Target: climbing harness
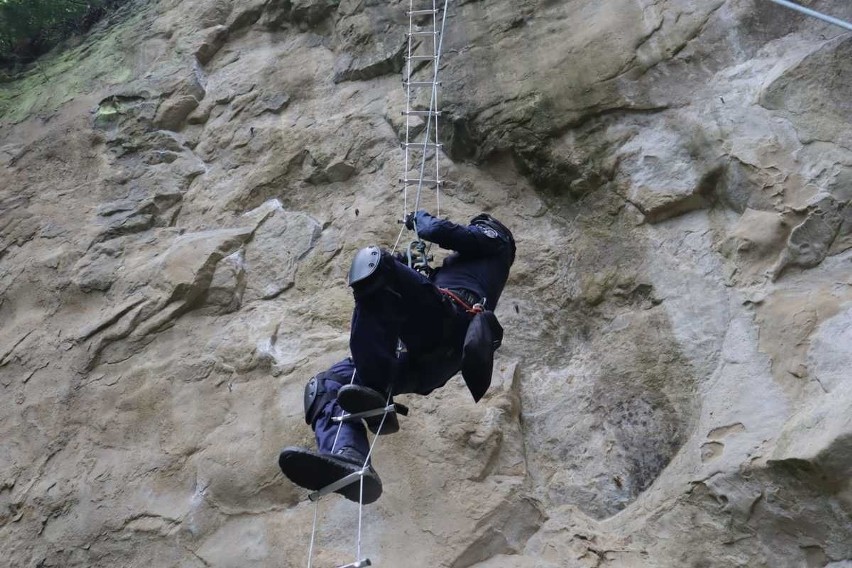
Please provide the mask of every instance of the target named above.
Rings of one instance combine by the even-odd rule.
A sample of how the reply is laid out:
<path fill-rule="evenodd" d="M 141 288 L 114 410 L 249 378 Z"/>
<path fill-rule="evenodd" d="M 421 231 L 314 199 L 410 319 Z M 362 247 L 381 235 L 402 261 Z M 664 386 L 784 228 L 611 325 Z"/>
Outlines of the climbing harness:
<path fill-rule="evenodd" d="M 461 294 L 455 291 L 449 289 L 439 288 L 440 292 L 461 307 L 466 313 L 475 315 L 484 311 L 484 299 L 481 301 L 474 301 L 472 302 L 463 298 Z"/>
<path fill-rule="evenodd" d="M 440 215 L 440 189 L 443 184 L 440 167 L 440 154 L 442 146 L 439 141 L 438 78 L 447 12 L 448 0 L 414 0 L 409 0 L 406 65 L 403 85 L 406 91 L 406 106 L 402 114 L 405 118 L 404 169 L 400 182 L 403 195 L 403 214 L 420 209 L 423 188 L 436 188 L 437 215 Z M 390 414 L 407 415 L 409 409 L 392 401 L 393 388 L 389 388 L 384 406 L 363 412 L 351 413 L 344 412 L 332 420 L 339 425 L 331 450 L 334 454 L 343 423 L 382 416 L 360 470 L 312 493 L 307 497 L 315 504 L 307 567 L 311 568 L 319 518 L 319 503 L 322 497 L 355 483 L 360 483 L 355 561 L 337 568 L 361 568 L 373 565 L 369 558 L 363 558 L 361 549 L 364 499 L 364 478 L 370 467 L 370 461 L 379 436 Z M 431 274 L 429 247 L 420 237 L 415 222 L 414 235 L 403 255 L 409 267 L 427 275 Z M 480 305 L 470 305 L 452 291 L 443 291 L 473 314 Z M 419 108 L 415 101 L 424 88 L 429 90 L 428 108 Z M 405 227 L 403 225 L 392 249 L 394 254 L 400 243 Z M 409 188 L 416 188 L 413 200 L 413 206 L 409 207 Z M 399 359 L 406 347 L 399 341 L 396 354 Z M 354 384 L 354 371 L 349 384 Z M 423 7 L 426 2 L 431 3 L 431 7 Z M 426 81 L 416 77 L 426 76 Z"/>
<path fill-rule="evenodd" d="M 841 27 L 852 32 L 852 23 L 830 16 L 787 0 L 769 0 L 779 5 L 786 7 L 804 14 Z"/>

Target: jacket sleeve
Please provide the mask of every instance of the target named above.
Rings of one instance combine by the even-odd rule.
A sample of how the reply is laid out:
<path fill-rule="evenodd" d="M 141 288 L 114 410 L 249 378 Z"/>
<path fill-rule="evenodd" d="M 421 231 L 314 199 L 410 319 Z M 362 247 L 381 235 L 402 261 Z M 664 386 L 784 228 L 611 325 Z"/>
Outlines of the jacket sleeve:
<path fill-rule="evenodd" d="M 496 254 L 502 250 L 505 245 L 504 241 L 497 235 L 488 235 L 477 226 L 463 226 L 435 217 L 423 210 L 418 210 L 415 215 L 415 221 L 420 237 L 436 244 L 443 248 L 456 251 L 463 255 L 480 256 L 488 256 Z"/>

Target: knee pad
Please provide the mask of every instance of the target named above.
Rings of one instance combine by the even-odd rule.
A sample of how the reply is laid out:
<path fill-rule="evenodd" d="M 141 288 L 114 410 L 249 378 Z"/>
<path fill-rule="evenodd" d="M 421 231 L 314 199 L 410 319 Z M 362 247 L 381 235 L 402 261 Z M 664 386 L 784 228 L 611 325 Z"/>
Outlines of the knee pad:
<path fill-rule="evenodd" d="M 351 264 L 348 279 L 348 284 L 357 294 L 364 294 L 383 287 L 384 282 L 379 269 L 382 260 L 383 254 L 380 248 L 376 246 L 372 246 L 361 249 L 357 252 Z"/>
<path fill-rule="evenodd" d="M 335 400 L 341 384 L 332 378 L 328 372 L 324 372 L 317 375 L 309 380 L 305 387 L 304 396 L 305 422 L 309 425 L 313 427 L 313 423 L 325 405 L 330 401 Z"/>

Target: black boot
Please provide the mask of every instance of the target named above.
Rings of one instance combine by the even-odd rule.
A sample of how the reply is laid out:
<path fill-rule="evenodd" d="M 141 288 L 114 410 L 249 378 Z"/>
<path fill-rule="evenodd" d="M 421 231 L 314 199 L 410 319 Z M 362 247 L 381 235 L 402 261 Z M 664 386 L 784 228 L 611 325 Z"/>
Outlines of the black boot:
<path fill-rule="evenodd" d="M 350 384 L 340 388 L 337 394 L 337 401 L 341 408 L 348 413 L 353 414 L 384 408 L 388 402 L 387 396 L 371 388 L 359 385 Z M 369 430 L 374 434 L 381 435 L 396 433 L 400 428 L 397 413 L 407 414 L 408 409 L 402 405 L 395 404 L 397 411 L 388 413 L 384 418 L 384 423 L 382 424 L 383 415 L 374 416 L 364 419 Z M 394 404 L 391 399 L 390 403 Z"/>
<path fill-rule="evenodd" d="M 311 491 L 319 490 L 350 474 L 360 471 L 365 461 L 365 456 L 349 448 L 344 448 L 332 454 L 323 454 L 302 448 L 288 447 L 281 451 L 278 462 L 283 474 L 294 483 Z M 368 504 L 377 500 L 382 494 L 382 482 L 370 463 L 363 476 L 363 503 Z M 357 479 L 352 483 L 335 491 L 353 502 L 359 502 L 361 495 L 361 481 Z"/>

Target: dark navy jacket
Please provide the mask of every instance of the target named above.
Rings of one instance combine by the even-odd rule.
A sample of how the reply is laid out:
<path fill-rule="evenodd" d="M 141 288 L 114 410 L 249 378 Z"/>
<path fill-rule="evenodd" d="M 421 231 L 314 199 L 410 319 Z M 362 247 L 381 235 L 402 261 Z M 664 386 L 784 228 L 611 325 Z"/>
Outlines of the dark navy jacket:
<path fill-rule="evenodd" d="M 511 264 L 511 246 L 507 238 L 493 230 L 472 225 L 468 226 L 459 225 L 433 216 L 425 211 L 421 210 L 416 213 L 415 220 L 419 236 L 455 253 L 446 258 L 433 279 L 435 285 L 442 288 L 470 290 L 478 296 L 486 299 L 485 307 L 490 310 L 495 309 L 508 277 Z"/>

